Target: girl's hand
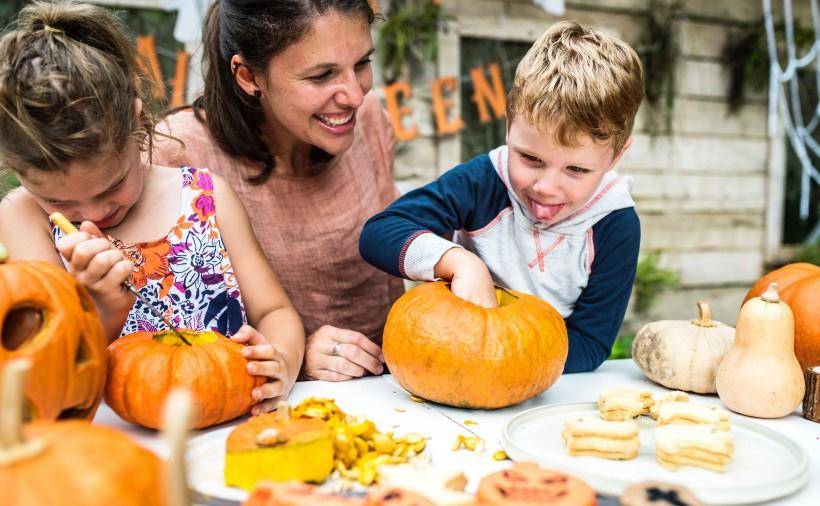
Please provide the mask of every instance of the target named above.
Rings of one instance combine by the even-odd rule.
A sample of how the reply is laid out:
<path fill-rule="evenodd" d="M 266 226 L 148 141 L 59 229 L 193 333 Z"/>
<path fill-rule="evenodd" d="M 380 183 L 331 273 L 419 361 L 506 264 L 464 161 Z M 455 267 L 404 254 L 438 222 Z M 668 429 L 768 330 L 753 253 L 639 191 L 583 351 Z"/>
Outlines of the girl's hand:
<path fill-rule="evenodd" d="M 307 338 L 304 365 L 305 376 L 309 379 L 332 381 L 343 381 L 363 376 L 368 372 L 377 375 L 382 374 L 384 360 L 380 347 L 363 334 L 357 332 L 324 325 Z"/>
<path fill-rule="evenodd" d="M 80 284 L 84 285 L 98 303 L 107 306 L 115 302 L 130 302 L 129 306 L 133 304 L 132 296 L 122 285 L 130 276 L 133 271 L 133 264 L 127 260 L 116 246 L 105 238 L 99 228 L 90 221 L 86 221 L 81 224 L 79 232 L 67 235 L 58 240 L 56 244 L 57 249 L 68 262 L 68 269 Z"/>
<path fill-rule="evenodd" d="M 494 284 L 488 269 L 482 260 L 475 254 L 461 248 L 452 248 L 443 255 L 436 267 L 436 275 L 450 281 L 452 293 L 465 300 L 486 308 L 495 308 L 499 305 L 496 298 Z"/>
<path fill-rule="evenodd" d="M 248 361 L 247 368 L 248 374 L 265 377 L 268 382 L 255 388 L 252 392 L 252 397 L 257 403 L 251 408 L 251 414 L 257 415 L 275 410 L 278 401 L 286 399 L 296 379 L 296 371 L 290 371 L 286 361 L 279 351 L 260 333 L 249 325 L 243 325 L 238 332 L 231 337 L 232 341 L 246 345 L 242 350 L 243 355 Z"/>

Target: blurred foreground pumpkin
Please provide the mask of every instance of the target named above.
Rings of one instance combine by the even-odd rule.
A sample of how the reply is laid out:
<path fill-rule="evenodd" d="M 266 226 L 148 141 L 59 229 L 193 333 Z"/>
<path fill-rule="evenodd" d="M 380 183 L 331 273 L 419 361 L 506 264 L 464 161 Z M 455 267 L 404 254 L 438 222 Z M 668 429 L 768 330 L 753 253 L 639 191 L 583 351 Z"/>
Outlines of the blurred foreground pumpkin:
<path fill-rule="evenodd" d="M 770 283 L 777 283 L 777 289 L 781 300 L 788 304 L 794 315 L 795 353 L 802 369 L 808 368 L 820 365 L 820 266 L 813 265 L 808 263 L 796 263 L 787 265 L 769 273 L 756 282 L 746 295 L 744 303 L 764 292 Z"/>
<path fill-rule="evenodd" d="M 123 420 L 151 428 L 159 428 L 161 424 L 161 409 L 170 391 L 175 387 L 187 389 L 192 396 L 193 414 L 190 427 L 197 429 L 219 424 L 245 414 L 255 402 L 251 396 L 253 388 L 264 383 L 264 378 L 250 375 L 246 370 L 247 360 L 240 354 L 243 346 L 215 332 L 182 330 L 184 341 L 171 331 L 133 333 L 118 339 L 109 346 L 109 376 L 105 391 L 105 401 Z"/>
<path fill-rule="evenodd" d="M 486 309 L 455 296 L 444 281 L 419 285 L 400 297 L 389 311 L 383 338 L 383 351 L 389 370 L 405 389 L 428 400 L 459 407 L 492 409 L 513 405 L 539 394 L 551 386 L 563 372 L 568 350 L 568 339 L 564 321 L 560 314 L 546 302 L 531 295 L 504 289 L 496 289 L 499 308 Z"/>
<path fill-rule="evenodd" d="M 162 482 L 163 464 L 156 455 L 132 441 L 129 437 L 112 429 L 77 420 L 52 422 L 38 421 L 28 424 L 21 430 L 21 410 L 23 378 L 29 365 L 26 360 L 16 360 L 6 364 L 3 371 L 2 406 L 0 413 L 0 492 L 3 504 L 9 506 L 47 505 L 52 506 L 158 506 L 166 504 Z"/>
<path fill-rule="evenodd" d="M 106 352 L 107 340 L 93 301 L 82 286 L 67 272 L 46 262 L 36 261 L 8 261 L 5 249 L 0 244 L 0 318 L 2 322 L 0 333 L 0 366 L 14 359 L 27 358 L 33 363 L 25 386 L 23 412 L 24 421 L 35 419 L 54 420 L 60 418 L 92 418 L 102 397 L 106 374 Z"/>

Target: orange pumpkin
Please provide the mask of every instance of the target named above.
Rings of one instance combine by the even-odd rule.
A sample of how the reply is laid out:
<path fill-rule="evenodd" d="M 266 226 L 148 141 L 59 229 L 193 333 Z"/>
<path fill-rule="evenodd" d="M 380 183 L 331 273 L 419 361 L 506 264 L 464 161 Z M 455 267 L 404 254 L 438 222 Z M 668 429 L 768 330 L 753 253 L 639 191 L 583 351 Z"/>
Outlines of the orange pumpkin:
<path fill-rule="evenodd" d="M 571 506 L 584 506 L 596 504 L 595 491 L 582 480 L 560 472 L 544 469 L 532 462 L 521 462 L 508 469 L 485 476 L 479 483 L 477 495 L 480 504 L 485 505 L 510 506 L 537 506 L 542 505 Z"/>
<path fill-rule="evenodd" d="M 28 358 L 33 364 L 25 389 L 24 420 L 38 419 L 92 418 L 102 397 L 106 374 L 106 353 L 107 339 L 93 301 L 82 286 L 67 272 L 47 262 L 35 261 L 6 261 L 4 248 L 0 254 L 0 318 L 2 329 L 0 336 L 0 365 L 15 359 Z"/>
<path fill-rule="evenodd" d="M 150 428 L 161 427 L 161 409 L 169 392 L 176 386 L 191 392 L 193 413 L 190 427 L 195 429 L 209 427 L 246 414 L 255 401 L 251 397 L 252 389 L 265 382 L 263 377 L 248 375 L 246 359 L 240 354 L 243 346 L 215 332 L 182 330 L 185 342 L 171 331 L 134 333 L 118 339 L 109 346 L 109 376 L 105 391 L 105 402 L 124 420 Z"/>
<path fill-rule="evenodd" d="M 802 369 L 820 365 L 820 266 L 813 265 L 808 263 L 796 263 L 787 265 L 769 273 L 755 283 L 744 299 L 744 303 L 754 297 L 760 296 L 772 282 L 777 283 L 777 289 L 780 299 L 788 304 L 793 311 L 795 328 L 795 353 Z"/>
<path fill-rule="evenodd" d="M 533 296 L 496 288 L 499 308 L 486 309 L 455 296 L 444 281 L 418 285 L 398 299 L 389 312 L 383 335 L 383 351 L 389 370 L 404 388 L 416 395 L 442 404 L 472 408 L 500 408 L 518 403 L 537 395 L 551 386 L 562 373 L 568 350 L 567 330 L 562 316 L 547 303 Z"/>
<path fill-rule="evenodd" d="M 8 363 L 4 371 L 3 392 L 3 408 L 0 412 L 0 488 L 3 504 L 9 506 L 47 505 L 56 506 L 160 506 L 166 504 L 162 477 L 164 465 L 155 454 L 132 441 L 129 437 L 112 429 L 77 420 L 52 422 L 40 420 L 27 425 L 20 431 L 20 418 L 23 376 L 27 365 L 18 360 Z"/>

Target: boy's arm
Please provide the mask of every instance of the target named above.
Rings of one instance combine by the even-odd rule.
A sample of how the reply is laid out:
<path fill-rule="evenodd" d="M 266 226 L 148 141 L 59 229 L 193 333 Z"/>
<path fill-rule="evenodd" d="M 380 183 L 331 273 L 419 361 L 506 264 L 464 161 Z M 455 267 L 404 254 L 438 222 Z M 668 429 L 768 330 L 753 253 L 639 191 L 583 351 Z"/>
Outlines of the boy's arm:
<path fill-rule="evenodd" d="M 461 229 L 476 230 L 487 224 L 502 210 L 509 205 L 509 197 L 488 156 L 483 155 L 450 170 L 434 181 L 401 197 L 387 208 L 369 219 L 362 231 L 359 244 L 362 257 L 376 267 L 393 275 L 416 280 L 433 280 L 436 276 L 434 272 L 436 265 L 449 250 L 460 246 L 443 237 Z"/>
<path fill-rule="evenodd" d="M 635 277 L 640 241 L 640 222 L 634 208 L 616 210 L 593 227 L 595 254 L 587 286 L 575 304 L 573 312 L 566 320 L 569 342 L 569 350 L 564 373 L 585 372 L 596 369 L 610 355 L 612 346 L 622 323 Z"/>

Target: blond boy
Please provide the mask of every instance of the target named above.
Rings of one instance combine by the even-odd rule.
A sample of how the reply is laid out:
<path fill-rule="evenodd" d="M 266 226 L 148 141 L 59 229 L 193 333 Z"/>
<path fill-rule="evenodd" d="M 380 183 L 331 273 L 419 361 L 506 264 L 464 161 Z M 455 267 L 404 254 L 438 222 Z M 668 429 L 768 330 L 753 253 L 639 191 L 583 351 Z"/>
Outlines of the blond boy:
<path fill-rule="evenodd" d="M 551 303 L 566 320 L 570 346 L 564 372 L 593 371 L 607 358 L 624 316 L 635 274 L 640 238 L 640 224 L 630 194 L 632 179 L 618 175 L 612 170 L 629 146 L 634 119 L 644 94 L 641 62 L 632 48 L 621 40 L 571 22 L 559 22 L 537 40 L 519 64 L 508 98 L 506 144 L 448 171 L 437 180 L 406 195 L 369 220 L 361 233 L 360 248 L 363 258 L 384 271 L 414 280 L 448 279 L 455 295 L 485 307 L 496 307 L 494 284 L 533 294 Z"/>

